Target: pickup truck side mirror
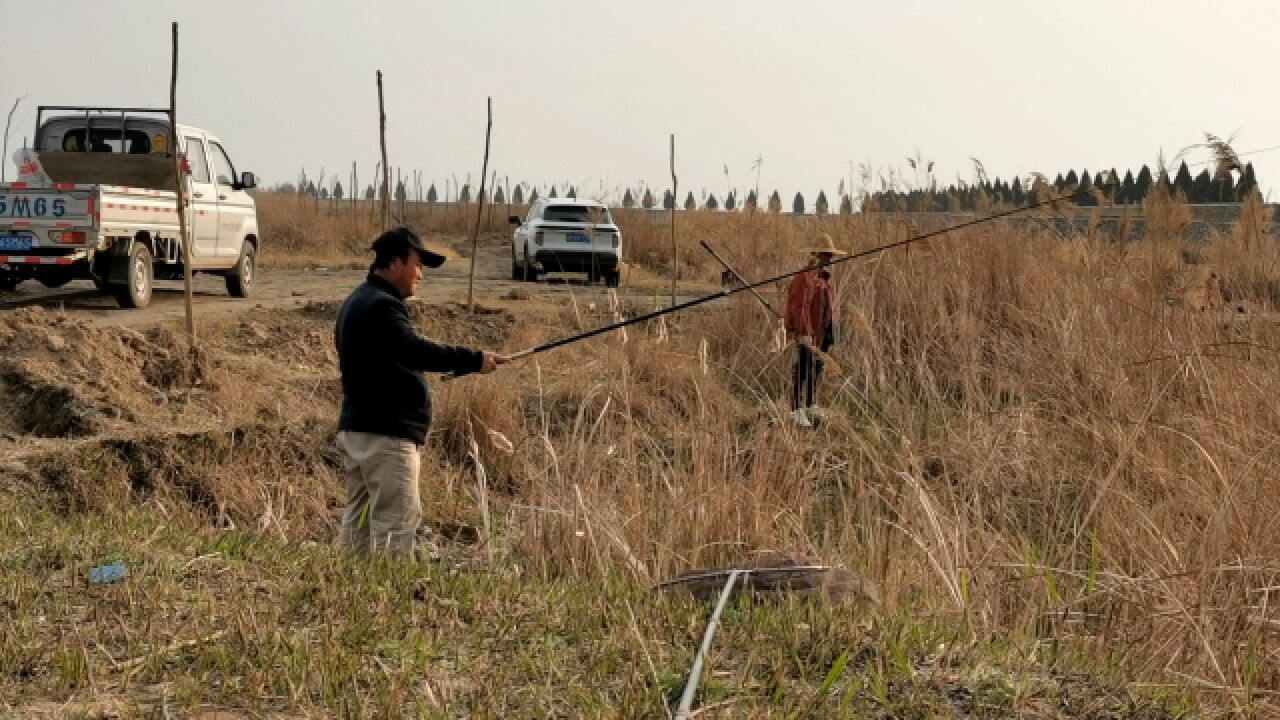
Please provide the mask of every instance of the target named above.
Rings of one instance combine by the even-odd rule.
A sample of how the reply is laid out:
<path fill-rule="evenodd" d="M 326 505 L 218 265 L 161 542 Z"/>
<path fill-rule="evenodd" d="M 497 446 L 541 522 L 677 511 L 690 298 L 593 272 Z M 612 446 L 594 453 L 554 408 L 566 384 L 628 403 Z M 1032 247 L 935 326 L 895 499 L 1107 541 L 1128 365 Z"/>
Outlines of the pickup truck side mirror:
<path fill-rule="evenodd" d="M 254 173 L 246 171 L 241 173 L 241 176 L 239 184 L 239 189 L 250 189 L 256 187 L 256 177 Z"/>
<path fill-rule="evenodd" d="M 517 216 L 513 215 L 509 217 L 509 224 L 513 225 L 517 225 L 517 226 L 521 224 L 521 219 Z"/>

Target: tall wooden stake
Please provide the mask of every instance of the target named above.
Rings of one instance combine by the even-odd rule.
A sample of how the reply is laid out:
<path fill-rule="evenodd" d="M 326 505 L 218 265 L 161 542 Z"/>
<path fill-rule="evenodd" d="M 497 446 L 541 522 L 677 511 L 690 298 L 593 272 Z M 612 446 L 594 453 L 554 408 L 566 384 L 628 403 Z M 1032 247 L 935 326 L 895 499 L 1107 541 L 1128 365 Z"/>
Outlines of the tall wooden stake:
<path fill-rule="evenodd" d="M 484 207 L 485 195 L 485 187 L 490 146 L 490 140 L 492 124 L 492 100 L 490 96 L 487 100 L 487 119 L 484 156 L 482 168 L 480 193 L 475 225 L 472 230 L 471 247 L 471 258 L 468 287 L 468 311 L 472 313 L 474 305 L 474 280 L 477 256 L 479 227 Z"/>
<path fill-rule="evenodd" d="M 676 239 L 676 205 L 678 201 L 678 183 L 674 165 L 674 132 L 670 136 L 670 167 L 672 182 L 672 203 L 670 211 L 670 219 L 672 254 L 672 272 L 670 301 L 672 306 L 676 305 L 677 298 L 678 258 L 678 251 Z"/>
<path fill-rule="evenodd" d="M 379 109 L 379 127 L 381 154 L 382 182 L 381 207 L 381 231 L 389 229 L 390 206 L 389 183 L 390 174 L 387 160 L 386 141 L 385 137 L 386 121 L 383 98 L 382 72 L 377 70 L 377 82 Z"/>
<path fill-rule="evenodd" d="M 186 320 L 191 350 L 196 351 L 196 339 L 192 295 L 191 243 L 188 235 L 185 208 L 187 200 L 186 185 L 186 176 L 183 171 L 181 154 L 179 150 L 179 137 L 176 119 L 176 89 L 178 66 L 178 24 L 175 20 L 171 25 L 172 33 L 172 55 L 169 117 L 170 117 L 171 146 L 175 171 L 177 210 L 183 256 L 185 308 Z"/>

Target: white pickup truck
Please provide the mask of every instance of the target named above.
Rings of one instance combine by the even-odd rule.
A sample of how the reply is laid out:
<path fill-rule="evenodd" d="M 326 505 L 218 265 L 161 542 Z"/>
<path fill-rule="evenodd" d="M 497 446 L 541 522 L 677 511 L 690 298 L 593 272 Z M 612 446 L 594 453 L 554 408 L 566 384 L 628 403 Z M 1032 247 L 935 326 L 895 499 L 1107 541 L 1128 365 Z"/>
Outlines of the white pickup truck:
<path fill-rule="evenodd" d="M 53 106 L 38 109 L 33 147 L 18 151 L 19 181 L 0 185 L 0 292 L 13 290 L 23 280 L 35 280 L 54 288 L 76 279 L 91 279 L 99 289 L 113 293 L 121 307 L 144 307 L 150 302 L 154 280 L 182 280 L 184 270 L 173 157 L 174 144 L 167 110 Z M 247 298 L 252 287 L 260 243 L 255 201 L 246 191 L 257 185 L 253 172 L 238 173 L 220 140 L 198 127 L 177 125 L 185 183 L 185 213 L 192 271 L 224 275 L 230 295 Z"/>

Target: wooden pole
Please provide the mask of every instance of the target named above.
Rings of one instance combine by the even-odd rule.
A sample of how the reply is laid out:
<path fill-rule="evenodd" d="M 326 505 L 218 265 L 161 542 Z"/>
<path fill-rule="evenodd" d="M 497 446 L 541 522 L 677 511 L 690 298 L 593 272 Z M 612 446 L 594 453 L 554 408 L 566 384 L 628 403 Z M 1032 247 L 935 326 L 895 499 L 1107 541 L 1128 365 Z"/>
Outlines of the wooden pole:
<path fill-rule="evenodd" d="M 387 155 L 385 134 L 386 126 L 386 118 L 383 97 L 382 72 L 377 70 L 377 82 L 379 109 L 379 127 L 381 154 L 382 182 L 381 207 L 381 231 L 389 229 L 390 204 L 389 189 L 389 167 L 387 163 Z"/>
<path fill-rule="evenodd" d="M 192 352 L 196 350 L 196 336 L 193 310 L 192 287 L 191 250 L 187 229 L 185 206 L 187 201 L 186 184 L 186 177 L 179 148 L 179 137 L 176 119 L 176 89 L 178 66 L 178 24 L 175 20 L 171 25 L 172 35 L 172 54 L 169 116 L 170 120 L 171 145 L 175 171 L 176 199 L 180 241 L 183 255 L 185 310 L 187 328 Z"/>
<path fill-rule="evenodd" d="M 0 182 L 4 182 L 8 156 L 7 147 L 7 143 L 10 132 L 10 126 L 14 113 L 25 96 L 22 96 L 16 99 L 8 114 L 3 140 L 3 148 L 0 152 Z M 24 141 L 24 150 L 25 148 L 25 139 Z"/>
<path fill-rule="evenodd" d="M 492 215 L 493 213 L 494 202 L 490 202 L 489 212 L 486 219 L 486 224 L 491 230 L 493 221 Z M 492 192 L 494 188 L 498 187 L 496 175 L 496 170 L 492 173 L 491 183 L 491 187 L 490 191 Z M 483 177 L 482 179 L 482 187 L 483 185 Z"/>
<path fill-rule="evenodd" d="M 471 258 L 468 287 L 468 311 L 472 313 L 474 306 L 474 280 L 477 256 L 479 227 L 484 207 L 485 195 L 485 187 L 490 147 L 490 140 L 492 124 L 492 100 L 490 96 L 487 100 L 487 119 L 484 156 L 482 168 L 480 193 L 475 225 L 472 230 L 471 247 Z"/>
<path fill-rule="evenodd" d="M 672 181 L 672 203 L 670 211 L 670 221 L 672 252 L 672 265 L 671 294 L 670 301 L 672 306 L 676 305 L 677 296 L 678 260 L 678 251 L 676 239 L 676 205 L 678 201 L 678 183 L 674 165 L 674 132 L 670 136 L 670 169 Z"/>

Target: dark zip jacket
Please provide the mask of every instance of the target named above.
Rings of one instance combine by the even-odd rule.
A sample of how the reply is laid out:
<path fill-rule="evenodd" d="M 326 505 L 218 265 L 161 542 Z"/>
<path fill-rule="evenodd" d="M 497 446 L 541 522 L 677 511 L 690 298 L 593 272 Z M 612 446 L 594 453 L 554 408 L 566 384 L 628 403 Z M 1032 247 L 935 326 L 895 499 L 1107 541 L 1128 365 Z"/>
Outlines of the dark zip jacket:
<path fill-rule="evenodd" d="M 461 375 L 477 372 L 482 368 L 483 354 L 478 350 L 434 343 L 420 336 L 412 322 L 406 304 L 392 284 L 371 272 L 366 281 L 355 289 L 340 308 L 335 328 L 335 343 L 339 358 L 343 396 L 338 424 L 339 430 L 364 432 L 408 439 L 418 444 L 424 444 L 431 418 L 431 400 L 424 372 L 450 372 Z"/>

